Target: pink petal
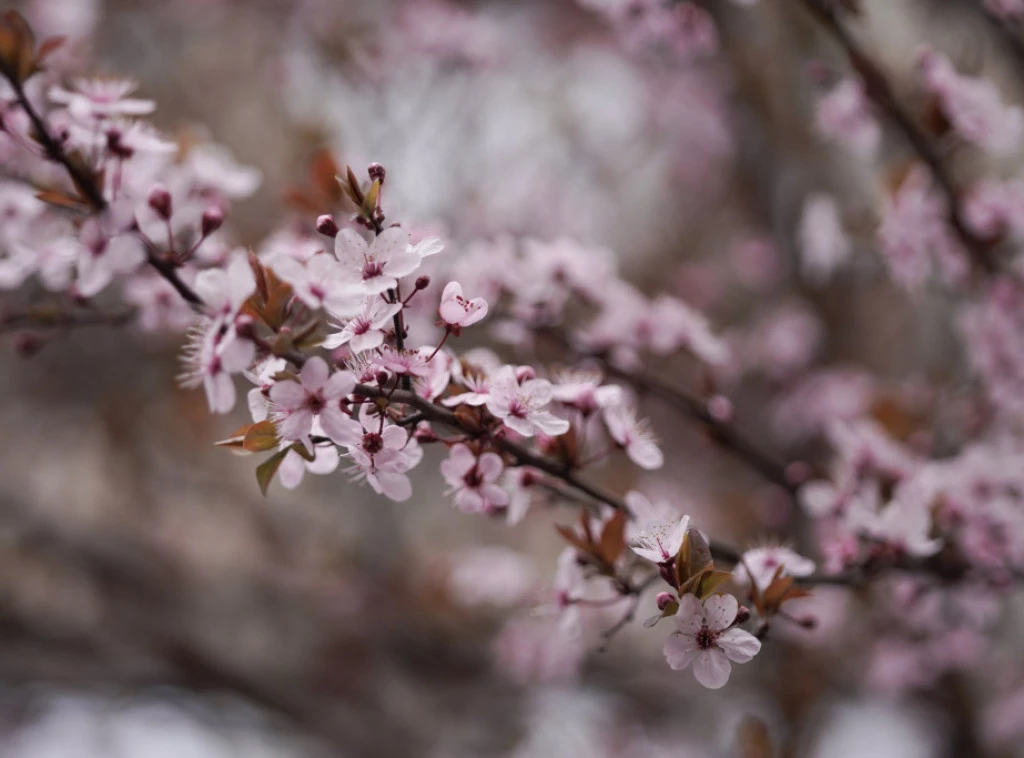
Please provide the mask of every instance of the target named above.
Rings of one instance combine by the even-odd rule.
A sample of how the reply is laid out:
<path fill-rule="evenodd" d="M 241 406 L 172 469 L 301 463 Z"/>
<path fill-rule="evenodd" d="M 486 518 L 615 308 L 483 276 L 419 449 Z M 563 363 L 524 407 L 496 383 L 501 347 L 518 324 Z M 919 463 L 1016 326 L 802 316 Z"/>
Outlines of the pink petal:
<path fill-rule="evenodd" d="M 700 651 L 693 666 L 694 674 L 699 683 L 710 689 L 719 689 L 727 683 L 731 672 L 731 665 L 723 652 L 715 647 L 706 650 Z"/>
<path fill-rule="evenodd" d="M 302 386 L 309 392 L 314 392 L 323 388 L 328 378 L 329 372 L 329 368 L 324 360 L 318 356 L 314 356 L 307 361 L 303 367 L 300 376 Z"/>
<path fill-rule="evenodd" d="M 709 629 L 713 631 L 720 631 L 729 627 L 735 619 L 738 611 L 738 602 L 733 595 L 714 595 L 704 601 L 703 610 Z"/>
<path fill-rule="evenodd" d="M 678 634 L 674 634 L 666 640 L 663 650 L 666 659 L 671 669 L 676 670 L 682 670 L 692 663 L 697 656 L 699 650 L 693 637 Z"/>
<path fill-rule="evenodd" d="M 744 630 L 737 628 L 733 628 L 725 631 L 718 637 L 717 644 L 729 659 L 738 663 L 744 663 L 752 659 L 760 651 L 761 643 L 755 636 Z"/>

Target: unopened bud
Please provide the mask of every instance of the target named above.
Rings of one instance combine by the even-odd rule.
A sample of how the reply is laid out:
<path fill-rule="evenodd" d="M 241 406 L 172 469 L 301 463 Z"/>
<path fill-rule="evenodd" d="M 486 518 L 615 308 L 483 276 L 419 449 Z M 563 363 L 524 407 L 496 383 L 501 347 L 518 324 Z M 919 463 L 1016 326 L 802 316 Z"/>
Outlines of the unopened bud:
<path fill-rule="evenodd" d="M 714 419 L 719 422 L 726 423 L 732 419 L 734 408 L 732 403 L 727 397 L 720 395 L 715 395 L 708 401 L 706 406 L 708 414 Z"/>
<path fill-rule="evenodd" d="M 429 285 L 431 280 L 429 276 L 424 275 L 419 277 L 415 280 L 415 290 L 422 290 L 426 289 Z"/>
<path fill-rule="evenodd" d="M 204 238 L 215 232 L 222 226 L 224 219 L 223 211 L 218 206 L 211 206 L 204 211 L 202 215 L 201 228 L 201 233 Z"/>
<path fill-rule="evenodd" d="M 172 215 L 172 197 L 169 191 L 161 184 L 155 184 L 150 190 L 147 201 L 149 206 L 160 216 L 165 220 L 169 220 Z"/>
<path fill-rule="evenodd" d="M 386 169 L 379 163 L 373 162 L 368 167 L 368 174 L 371 180 L 378 180 L 382 186 L 386 177 Z"/>
<path fill-rule="evenodd" d="M 734 623 L 738 625 L 744 623 L 750 619 L 751 613 L 749 609 L 745 606 L 739 606 L 736 617 Z"/>
<path fill-rule="evenodd" d="M 531 380 L 536 378 L 536 371 L 531 366 L 527 366 L 519 366 L 516 370 L 516 379 L 520 384 L 526 381 Z"/>
<path fill-rule="evenodd" d="M 389 378 L 389 374 L 385 371 L 379 371 L 376 375 L 376 381 L 378 386 L 382 387 L 386 385 Z"/>
<path fill-rule="evenodd" d="M 413 435 L 416 440 L 421 443 L 432 443 L 438 441 L 438 437 L 429 425 L 424 424 L 416 428 L 416 429 Z"/>
<path fill-rule="evenodd" d="M 333 216 L 326 214 L 318 217 L 316 223 L 316 228 L 319 233 L 332 238 L 336 237 L 340 230 Z"/>
<path fill-rule="evenodd" d="M 671 593 L 665 592 L 660 592 L 656 598 L 656 603 L 659 610 L 663 612 L 667 606 L 672 602 L 676 602 L 676 598 Z"/>

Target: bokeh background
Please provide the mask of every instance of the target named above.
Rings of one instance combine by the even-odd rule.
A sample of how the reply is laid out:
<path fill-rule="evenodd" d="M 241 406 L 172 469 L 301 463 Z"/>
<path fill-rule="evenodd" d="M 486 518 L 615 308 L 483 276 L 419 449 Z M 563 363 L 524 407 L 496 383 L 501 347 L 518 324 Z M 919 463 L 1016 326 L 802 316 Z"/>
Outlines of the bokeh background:
<path fill-rule="evenodd" d="M 1021 682 L 1021 608 L 1010 601 L 998 636 L 1007 652 L 997 677 L 956 670 L 916 682 L 897 651 L 871 651 L 877 626 L 866 591 L 823 587 L 804 606 L 819 621 L 815 632 L 781 628 L 756 662 L 737 671 L 727 689 L 713 694 L 663 664 L 664 630 L 631 625 L 569 677 L 544 661 L 509 672 L 500 640 L 515 603 L 483 602 L 469 590 L 503 559 L 509 567 L 508 597 L 522 594 L 515 582 L 534 569 L 542 587 L 561 545 L 551 525 L 572 515 L 544 509 L 514 529 L 458 514 L 423 465 L 416 499 L 397 505 L 334 477 L 309 477 L 299 490 L 258 493 L 252 463 L 211 446 L 249 419 L 210 417 L 201 394 L 176 387 L 178 339 L 98 328 L 34 336 L 26 358 L 22 334 L 5 335 L 0 370 L 0 755 L 16 758 L 272 758 L 297 756 L 742 756 L 763 729 L 779 755 L 830 758 L 1024 755 L 1018 745 L 1021 703 L 994 694 Z M 753 437 L 780 457 L 827 461 L 815 408 L 845 402 L 851 416 L 870 413 L 912 444 L 920 419 L 973 412 L 959 394 L 966 373 L 948 295 L 937 289 L 911 301 L 891 284 L 872 245 L 881 195 L 899 167 L 899 145 L 882 144 L 885 170 L 833 145 L 815 129 L 815 102 L 844 62 L 796 1 L 704 2 L 718 31 L 705 50 L 649 50 L 591 6 L 571 0 L 37 0 L 18 5 L 41 32 L 67 34 L 90 72 L 135 77 L 142 95 L 158 101 L 155 123 L 169 135 L 212 137 L 264 176 L 259 192 L 232 210 L 233 235 L 257 249 L 302 211 L 287 199 L 292 188 L 307 186 L 310 161 L 323 148 L 356 167 L 376 160 L 388 167 L 389 216 L 440 233 L 454 252 L 503 235 L 571 239 L 614 250 L 628 278 L 647 292 L 666 290 L 705 310 L 743 358 L 734 376 L 719 377 Z M 738 545 L 768 538 L 801 539 L 802 520 L 786 496 L 719 451 L 685 415 L 646 399 L 670 465 L 654 476 L 612 466 L 601 476 L 617 492 L 636 487 L 679 504 L 711 534 Z M 998 82 L 1009 98 L 1020 94 L 1011 53 L 972 1 L 866 0 L 861 33 L 912 105 L 914 52 L 925 41 Z M 806 276 L 799 225 L 809 196 L 834 197 L 854 249 L 847 264 L 828 280 Z"/>

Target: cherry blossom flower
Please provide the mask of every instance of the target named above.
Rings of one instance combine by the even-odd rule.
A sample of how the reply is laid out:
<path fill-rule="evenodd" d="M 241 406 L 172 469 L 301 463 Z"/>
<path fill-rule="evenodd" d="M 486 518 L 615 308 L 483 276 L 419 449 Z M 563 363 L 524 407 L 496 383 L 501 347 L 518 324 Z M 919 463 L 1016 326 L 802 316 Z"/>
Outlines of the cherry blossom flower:
<path fill-rule="evenodd" d="M 469 373 L 461 376 L 461 382 L 468 391 L 460 393 L 442 400 L 442 404 L 451 407 L 463 404 L 473 406 L 478 406 L 486 404 L 490 398 L 491 382 L 485 374 Z"/>
<path fill-rule="evenodd" d="M 746 585 L 752 578 L 756 587 L 760 590 L 766 589 L 774 577 L 777 570 L 781 567 L 783 576 L 803 577 L 810 576 L 815 570 L 814 562 L 798 554 L 788 547 L 768 545 L 744 551 L 740 563 L 733 572 L 733 579 L 741 585 Z"/>
<path fill-rule="evenodd" d="M 56 86 L 50 89 L 49 96 L 52 101 L 66 106 L 72 115 L 80 119 L 92 118 L 99 119 L 117 116 L 138 116 L 152 113 L 156 106 L 153 101 L 126 97 L 137 89 L 137 83 L 127 79 L 91 79 L 79 78 L 74 81 L 74 90 L 69 90 Z"/>
<path fill-rule="evenodd" d="M 647 521 L 638 532 L 629 538 L 628 545 L 633 552 L 646 559 L 656 563 L 663 563 L 673 560 L 680 550 L 689 527 L 690 516 L 682 516 L 677 519 L 669 521 Z M 630 503 L 633 508 L 635 503 Z"/>
<path fill-rule="evenodd" d="M 545 408 L 552 399 L 551 385 L 547 380 L 536 378 L 519 383 L 513 367 L 509 366 L 502 369 L 492 382 L 486 405 L 489 411 L 500 419 L 510 428 L 524 436 L 531 437 L 539 432 L 551 436 L 558 436 L 568 431 L 570 425 L 568 421 L 559 418 Z"/>
<path fill-rule="evenodd" d="M 728 595 L 713 595 L 702 603 L 695 595 L 687 594 L 681 598 L 675 620 L 677 630 L 665 643 L 664 654 L 672 670 L 681 670 L 693 664 L 694 675 L 698 682 L 709 689 L 719 689 L 728 682 L 731 672 L 731 662 L 742 663 L 750 661 L 760 650 L 761 642 L 750 633 L 732 626 L 738 613 L 738 603 L 735 597 Z"/>
<path fill-rule="evenodd" d="M 329 335 L 323 342 L 324 348 L 333 349 L 346 344 L 353 353 L 357 353 L 378 348 L 383 344 L 387 332 L 393 329 L 393 319 L 402 309 L 402 303 L 390 303 L 376 294 L 364 299 L 360 310 L 342 325 L 341 331 Z"/>
<path fill-rule="evenodd" d="M 262 181 L 262 173 L 256 168 L 239 164 L 225 147 L 210 142 L 193 147 L 189 150 L 186 157 L 186 167 L 198 188 L 234 199 L 249 197 L 257 190 Z"/>
<path fill-rule="evenodd" d="M 313 255 L 304 264 L 291 257 L 277 257 L 271 264 L 274 271 L 283 280 L 292 286 L 297 296 L 310 307 L 315 309 L 324 308 L 336 317 L 348 317 L 358 312 L 366 300 L 366 292 L 361 286 L 343 280 L 341 267 L 333 257 L 326 254 Z"/>
<path fill-rule="evenodd" d="M 846 78 L 841 80 L 823 97 L 819 100 L 815 116 L 815 125 L 819 133 L 825 137 L 836 140 L 844 144 L 861 156 L 870 157 L 876 153 L 882 138 L 882 130 L 873 113 L 862 80 L 854 78 Z"/>
<path fill-rule="evenodd" d="M 454 493 L 455 506 L 466 513 L 491 513 L 508 505 L 510 501 L 508 493 L 496 483 L 503 473 L 504 466 L 500 456 L 494 453 L 484 453 L 478 457 L 465 445 L 459 444 L 450 449 L 449 458 L 441 463 L 441 472 L 450 488 L 449 493 Z"/>
<path fill-rule="evenodd" d="M 348 371 L 337 371 L 332 374 L 326 362 L 317 355 L 307 360 L 300 373 L 299 381 L 285 380 L 276 382 L 271 388 L 269 394 L 273 409 L 273 416 L 282 440 L 307 441 L 311 433 L 314 420 L 318 419 L 326 434 L 337 441 L 336 437 L 344 434 L 345 424 L 351 420 L 342 408 L 340 401 L 353 392 L 357 379 Z"/>
<path fill-rule="evenodd" d="M 337 449 L 332 445 L 320 445 L 313 446 L 313 460 L 309 461 L 293 449 L 289 450 L 279 465 L 277 479 L 285 489 L 293 490 L 300 486 L 306 473 L 318 475 L 328 475 L 334 472 L 338 467 L 340 459 Z M 318 432 L 318 423 L 314 421 L 313 430 L 314 435 Z"/>
<path fill-rule="evenodd" d="M 139 239 L 128 230 L 131 217 L 127 207 L 115 206 L 103 214 L 88 219 L 83 225 L 80 236 L 81 250 L 77 262 L 77 288 L 84 297 L 92 297 L 108 286 L 117 276 L 133 272 L 145 262 L 145 253 Z"/>
<path fill-rule="evenodd" d="M 399 227 L 392 227 L 385 230 L 368 244 L 358 233 L 350 229 L 342 229 L 335 239 L 335 254 L 342 265 L 344 281 L 354 284 L 362 283 L 367 293 L 382 293 L 397 286 L 398 279 L 409 275 L 418 269 L 422 260 L 420 254 L 410 246 L 408 233 Z"/>
<path fill-rule="evenodd" d="M 477 323 L 486 316 L 488 309 L 487 303 L 481 296 L 470 300 L 463 297 L 462 287 L 459 282 L 448 282 L 443 292 L 440 306 L 438 312 L 443 322 L 449 327 L 459 329 Z"/>
<path fill-rule="evenodd" d="M 360 411 L 358 420 L 345 416 L 334 427 L 324 429 L 334 442 L 346 448 L 355 465 L 350 471 L 355 480 L 365 479 L 376 492 L 396 501 L 406 501 L 412 496 L 412 485 L 406 473 L 422 460 L 422 448 L 402 427 L 386 422 L 382 416 L 374 415 L 369 407 L 363 405 Z"/>
<path fill-rule="evenodd" d="M 214 322 L 206 321 L 193 329 L 189 336 L 189 340 L 182 352 L 183 371 L 179 378 L 181 385 L 190 388 L 203 386 L 211 412 L 216 413 L 228 413 L 234 406 L 237 396 L 231 375 L 247 368 L 255 355 L 255 347 L 249 340 L 235 339 L 232 331 L 226 339 L 219 329 L 213 328 Z"/>
<path fill-rule="evenodd" d="M 432 372 L 426 358 L 428 356 L 417 350 L 398 351 L 389 345 L 384 345 L 373 362 L 374 367 L 388 371 L 398 375 L 406 375 L 414 377 L 426 377 Z"/>
<path fill-rule="evenodd" d="M 1018 106 L 1005 106 L 995 84 L 985 79 L 963 76 L 956 71 L 947 57 L 931 49 L 925 49 L 920 56 L 920 64 L 925 85 L 937 96 L 943 111 L 960 137 L 996 155 L 1007 155 L 1019 147 L 1024 128 L 1024 109 Z"/>
<path fill-rule="evenodd" d="M 831 195 L 818 193 L 810 195 L 806 200 L 797 232 L 800 247 L 802 270 L 809 280 L 816 283 L 822 283 L 828 281 L 836 270 L 849 260 L 852 253 L 852 245 L 843 228 L 837 203 Z"/>
<path fill-rule="evenodd" d="M 615 442 L 623 448 L 634 463 L 644 469 L 653 470 L 661 467 L 664 462 L 664 457 L 646 420 L 642 421 L 636 419 L 636 412 L 632 405 L 625 401 L 605 408 L 603 416 L 609 432 Z"/>
<path fill-rule="evenodd" d="M 552 389 L 552 396 L 554 400 L 579 410 L 583 415 L 588 416 L 622 401 L 624 392 L 621 387 L 614 385 L 601 385 L 602 376 L 599 370 L 579 370 L 565 371 L 556 376 Z"/>
<path fill-rule="evenodd" d="M 490 546 L 461 551 L 454 556 L 447 580 L 447 587 L 458 601 L 468 606 L 493 605 L 505 607 L 517 605 L 529 599 L 536 587 L 539 577 L 530 556 L 502 547 Z"/>

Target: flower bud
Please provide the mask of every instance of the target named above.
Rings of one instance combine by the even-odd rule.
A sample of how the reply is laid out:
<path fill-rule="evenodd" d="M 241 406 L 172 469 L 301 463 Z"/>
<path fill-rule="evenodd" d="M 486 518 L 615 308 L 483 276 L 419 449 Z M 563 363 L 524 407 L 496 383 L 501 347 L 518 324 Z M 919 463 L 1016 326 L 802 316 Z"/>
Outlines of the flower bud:
<path fill-rule="evenodd" d="M 667 606 L 672 602 L 676 602 L 676 598 L 671 593 L 665 592 L 661 592 L 657 595 L 656 600 L 657 606 L 660 611 L 664 611 Z"/>
<path fill-rule="evenodd" d="M 431 280 L 429 276 L 424 275 L 418 277 L 415 282 L 415 290 L 422 290 L 426 289 L 429 285 Z"/>
<path fill-rule="evenodd" d="M 319 233 L 332 238 L 336 237 L 340 230 L 333 216 L 325 214 L 318 217 L 316 223 L 316 228 Z"/>
<path fill-rule="evenodd" d="M 739 606 L 736 617 L 734 623 L 736 625 L 744 623 L 750 619 L 751 613 L 749 609 L 745 606 Z"/>
<path fill-rule="evenodd" d="M 720 395 L 714 395 L 707 403 L 706 408 L 709 415 L 718 422 L 726 423 L 732 419 L 734 408 L 732 403 L 727 397 Z"/>
<path fill-rule="evenodd" d="M 516 379 L 520 384 L 526 381 L 531 380 L 536 378 L 536 371 L 530 366 L 518 366 L 516 370 Z"/>
<path fill-rule="evenodd" d="M 378 180 L 382 186 L 386 177 L 386 170 L 381 164 L 374 162 L 369 165 L 368 170 L 368 174 L 371 180 Z"/>
<path fill-rule="evenodd" d="M 153 186 L 150 191 L 147 200 L 149 207 L 153 209 L 157 214 L 165 220 L 169 220 L 172 215 L 172 197 L 169 191 L 163 185 L 158 183 Z"/>
<path fill-rule="evenodd" d="M 201 228 L 201 233 L 204 238 L 218 230 L 223 223 L 224 219 L 223 211 L 218 206 L 211 206 L 204 211 L 202 215 Z"/>
<path fill-rule="evenodd" d="M 46 343 L 45 339 L 31 332 L 20 332 L 15 337 L 13 346 L 16 353 L 19 357 L 26 358 L 30 358 L 40 351 Z"/>
<path fill-rule="evenodd" d="M 389 378 L 389 374 L 385 371 L 379 371 L 376 375 L 376 381 L 378 386 L 382 387 L 386 385 Z"/>

